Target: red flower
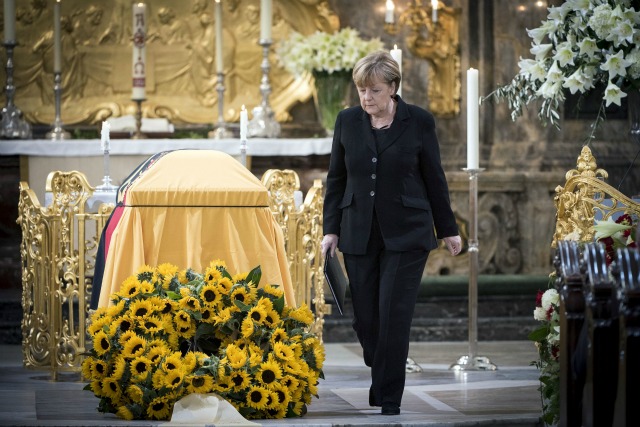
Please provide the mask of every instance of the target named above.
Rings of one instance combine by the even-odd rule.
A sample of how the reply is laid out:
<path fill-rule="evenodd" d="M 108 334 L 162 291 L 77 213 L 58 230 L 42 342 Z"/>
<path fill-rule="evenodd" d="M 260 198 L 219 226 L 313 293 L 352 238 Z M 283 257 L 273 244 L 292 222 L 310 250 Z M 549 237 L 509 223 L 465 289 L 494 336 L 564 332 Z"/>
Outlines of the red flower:
<path fill-rule="evenodd" d="M 553 305 L 550 305 L 549 309 L 547 310 L 546 315 L 547 320 L 551 320 L 551 317 L 553 313 L 554 309 Z"/>
<path fill-rule="evenodd" d="M 559 356 L 559 346 L 554 345 L 551 349 L 551 353 L 552 357 L 556 360 L 558 360 Z"/>
<path fill-rule="evenodd" d="M 544 293 L 543 291 L 539 290 L 538 290 L 536 298 L 536 307 L 541 307 L 542 305 L 542 297 Z"/>

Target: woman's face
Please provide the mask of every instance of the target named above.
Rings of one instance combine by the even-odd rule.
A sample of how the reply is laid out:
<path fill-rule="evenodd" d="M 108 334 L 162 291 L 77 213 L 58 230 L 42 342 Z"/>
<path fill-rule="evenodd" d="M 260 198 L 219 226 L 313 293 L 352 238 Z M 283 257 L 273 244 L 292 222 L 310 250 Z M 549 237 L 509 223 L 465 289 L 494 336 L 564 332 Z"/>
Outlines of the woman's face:
<path fill-rule="evenodd" d="M 370 85 L 363 87 L 357 87 L 361 106 L 369 115 L 377 116 L 386 113 L 389 109 L 389 105 L 395 92 L 395 83 L 388 84 L 375 79 Z"/>

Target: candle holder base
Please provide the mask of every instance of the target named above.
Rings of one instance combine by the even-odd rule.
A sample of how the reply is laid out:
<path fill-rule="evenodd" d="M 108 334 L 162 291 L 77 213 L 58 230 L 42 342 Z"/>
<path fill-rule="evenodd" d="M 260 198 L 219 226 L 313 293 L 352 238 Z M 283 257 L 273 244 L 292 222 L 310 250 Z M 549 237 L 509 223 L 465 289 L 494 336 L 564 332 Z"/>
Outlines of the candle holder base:
<path fill-rule="evenodd" d="M 274 111 L 267 105 L 263 105 L 254 108 L 252 111 L 253 116 L 248 125 L 248 132 L 249 136 L 253 137 L 276 138 L 280 136 L 281 128 L 280 124 L 275 119 Z"/>
<path fill-rule="evenodd" d="M 113 192 L 117 191 L 119 187 L 112 184 L 112 180 L 109 176 L 105 176 L 104 178 L 103 176 L 102 184 L 97 186 L 94 191 L 101 192 Z"/>
<path fill-rule="evenodd" d="M 231 130 L 227 129 L 225 125 L 218 124 L 216 128 L 208 132 L 208 138 L 211 139 L 231 139 L 235 136 Z"/>
<path fill-rule="evenodd" d="M 58 141 L 71 139 L 71 134 L 63 129 L 61 128 L 55 128 L 45 134 L 45 138 L 54 141 Z"/>
<path fill-rule="evenodd" d="M 5 139 L 30 139 L 32 136 L 32 131 L 30 125 L 22 117 L 22 112 L 16 107 L 12 105 L 8 105 L 2 109 L 2 113 L 1 111 L 2 118 L 0 126 L 0 138 Z"/>
<path fill-rule="evenodd" d="M 456 363 L 452 364 L 450 367 L 451 370 L 460 371 L 493 371 L 497 370 L 497 366 L 491 362 L 489 358 L 484 356 L 474 356 L 464 355 L 459 358 Z"/>
<path fill-rule="evenodd" d="M 141 130 L 142 124 L 142 103 L 147 99 L 132 99 L 136 104 L 135 121 L 136 125 L 136 129 L 130 139 L 146 139 L 146 135 L 143 134 Z"/>

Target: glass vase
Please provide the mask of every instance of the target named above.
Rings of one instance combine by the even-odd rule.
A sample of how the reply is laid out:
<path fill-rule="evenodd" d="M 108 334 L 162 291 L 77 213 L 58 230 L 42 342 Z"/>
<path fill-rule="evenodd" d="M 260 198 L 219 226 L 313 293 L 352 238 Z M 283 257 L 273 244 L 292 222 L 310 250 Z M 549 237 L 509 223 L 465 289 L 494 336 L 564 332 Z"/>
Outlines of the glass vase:
<path fill-rule="evenodd" d="M 350 98 L 351 88 L 353 84 L 350 70 L 344 70 L 331 73 L 323 71 L 314 71 L 313 76 L 315 81 L 313 97 L 315 106 L 319 121 L 322 126 L 325 130 L 328 136 L 332 136 L 337 115 L 340 111 L 348 106 L 348 102 Z"/>

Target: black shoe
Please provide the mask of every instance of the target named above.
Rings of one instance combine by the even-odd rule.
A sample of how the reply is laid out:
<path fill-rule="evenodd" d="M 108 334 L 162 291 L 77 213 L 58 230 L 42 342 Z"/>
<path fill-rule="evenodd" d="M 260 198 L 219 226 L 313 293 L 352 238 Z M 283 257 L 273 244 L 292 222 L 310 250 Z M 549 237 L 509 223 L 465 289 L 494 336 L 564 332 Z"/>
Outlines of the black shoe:
<path fill-rule="evenodd" d="M 382 405 L 381 414 L 384 415 L 399 415 L 400 413 L 400 408 L 398 404 L 392 403 L 383 403 Z"/>
<path fill-rule="evenodd" d="M 369 395 L 369 405 L 373 407 L 374 406 L 381 406 L 378 404 L 376 404 L 374 397 L 373 391 L 371 387 L 370 386 Z"/>

